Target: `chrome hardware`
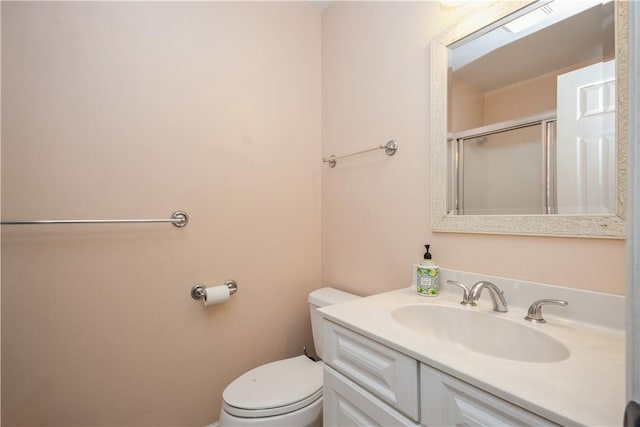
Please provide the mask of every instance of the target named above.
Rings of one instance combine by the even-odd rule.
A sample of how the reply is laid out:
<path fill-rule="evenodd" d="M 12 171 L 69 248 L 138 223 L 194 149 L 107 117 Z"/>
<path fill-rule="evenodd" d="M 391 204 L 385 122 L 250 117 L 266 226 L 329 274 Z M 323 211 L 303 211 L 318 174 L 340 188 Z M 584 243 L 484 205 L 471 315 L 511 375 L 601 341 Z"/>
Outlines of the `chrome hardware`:
<path fill-rule="evenodd" d="M 205 291 L 206 287 L 202 284 L 196 284 L 191 291 L 191 297 L 195 300 L 201 300 L 205 298 Z M 226 285 L 230 294 L 228 295 L 232 295 L 237 292 L 238 287 L 237 286 L 237 282 L 233 280 L 228 280 L 224 282 L 225 287 Z"/>
<path fill-rule="evenodd" d="M 186 212 L 181 211 L 177 211 L 172 214 L 172 220 L 173 225 L 179 228 L 186 226 L 188 223 L 189 218 Z"/>
<path fill-rule="evenodd" d="M 186 226 L 188 222 L 188 215 L 182 211 L 175 211 L 172 215 L 170 219 L 90 219 L 84 220 L 72 219 L 50 220 L 27 220 L 5 221 L 0 222 L 3 225 L 33 225 L 56 224 L 102 224 L 125 223 L 161 223 L 170 222 L 175 226 L 180 228 Z"/>
<path fill-rule="evenodd" d="M 505 299 L 503 291 L 491 282 L 485 281 L 479 281 L 473 285 L 470 291 L 469 301 L 473 306 L 479 298 L 483 289 L 487 288 L 491 297 L 493 305 L 493 310 L 499 312 L 507 312 L 508 310 L 507 303 Z"/>
<path fill-rule="evenodd" d="M 569 302 L 562 300 L 547 299 L 543 299 L 533 302 L 528 310 L 527 316 L 524 319 L 533 323 L 547 323 L 542 316 L 542 305 L 552 305 L 567 306 Z"/>
<path fill-rule="evenodd" d="M 323 163 L 328 163 L 331 168 L 335 167 L 338 159 L 340 159 L 364 153 L 381 149 L 384 149 L 386 155 L 390 156 L 394 155 L 398 149 L 398 143 L 394 140 L 390 140 L 385 144 L 372 148 L 349 154 L 338 156 L 332 155 L 327 158 L 323 158 Z"/>
<path fill-rule="evenodd" d="M 446 284 L 454 285 L 459 287 L 462 288 L 463 292 L 463 296 L 462 300 L 459 304 L 470 306 L 476 306 L 476 302 L 471 302 L 469 298 L 469 291 L 468 289 L 463 283 L 452 280 L 447 280 Z"/>

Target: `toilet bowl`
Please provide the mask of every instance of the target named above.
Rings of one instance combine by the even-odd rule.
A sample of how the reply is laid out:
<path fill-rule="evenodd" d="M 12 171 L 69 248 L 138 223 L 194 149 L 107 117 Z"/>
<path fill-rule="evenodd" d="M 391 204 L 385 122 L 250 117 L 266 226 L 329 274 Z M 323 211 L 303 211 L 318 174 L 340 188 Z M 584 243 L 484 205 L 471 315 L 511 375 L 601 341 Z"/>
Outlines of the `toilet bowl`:
<path fill-rule="evenodd" d="M 281 427 L 322 427 L 322 400 L 323 364 L 320 360 L 316 362 L 306 356 L 302 355 L 265 364 L 243 374 L 227 386 L 223 393 L 223 402 L 219 422 L 220 427 L 266 426 Z M 317 355 L 322 358 L 322 317 L 317 308 L 358 298 L 357 296 L 331 288 L 325 287 L 312 292 L 308 297 L 313 336 Z"/>

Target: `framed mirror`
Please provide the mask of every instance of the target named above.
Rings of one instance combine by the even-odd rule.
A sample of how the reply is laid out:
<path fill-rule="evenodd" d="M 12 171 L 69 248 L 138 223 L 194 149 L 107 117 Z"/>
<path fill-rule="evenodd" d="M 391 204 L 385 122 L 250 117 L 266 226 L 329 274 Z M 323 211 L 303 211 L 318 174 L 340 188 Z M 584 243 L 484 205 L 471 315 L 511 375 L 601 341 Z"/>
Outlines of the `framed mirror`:
<path fill-rule="evenodd" d="M 496 2 L 433 39 L 431 45 L 431 171 L 432 231 L 444 232 L 620 238 L 625 237 L 627 125 L 626 91 L 628 55 L 627 3 L 615 1 L 544 1 Z"/>

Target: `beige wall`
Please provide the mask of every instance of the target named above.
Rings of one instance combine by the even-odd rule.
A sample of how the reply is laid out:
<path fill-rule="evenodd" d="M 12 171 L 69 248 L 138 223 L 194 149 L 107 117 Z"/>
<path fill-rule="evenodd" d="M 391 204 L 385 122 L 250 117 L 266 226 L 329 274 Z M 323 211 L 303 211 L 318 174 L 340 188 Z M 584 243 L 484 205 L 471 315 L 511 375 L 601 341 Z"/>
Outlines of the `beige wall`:
<path fill-rule="evenodd" d="M 559 73 L 549 73 L 542 76 L 485 93 L 485 124 L 491 124 L 503 121 L 511 120 L 532 115 L 544 113 L 548 111 L 556 110 L 557 77 Z"/>
<path fill-rule="evenodd" d="M 168 217 L 175 210 L 185 210 L 191 217 L 188 227 L 179 230 L 170 225 L 4 226 L 2 232 L 2 425 L 203 426 L 217 420 L 222 390 L 237 375 L 261 363 L 300 354 L 303 345 L 312 345 L 306 299 L 309 291 L 320 286 L 320 12 L 304 3 L 224 2 L 194 3 L 2 2 L 2 219 Z M 194 283 L 220 284 L 229 277 L 238 280 L 239 290 L 226 304 L 206 308 L 188 295 Z"/>
<path fill-rule="evenodd" d="M 466 8 L 446 9 L 438 2 L 337 2 L 324 12 L 322 25 L 323 73 L 322 137 L 324 155 L 353 152 L 395 138 L 399 143 L 399 152 L 392 158 L 376 152 L 344 160 L 334 169 L 322 168 L 322 282 L 368 294 L 389 290 L 408 285 L 411 279 L 411 266 L 422 254 L 422 244 L 430 241 L 435 260 L 443 267 L 543 282 L 571 287 L 624 294 L 624 240 L 611 240 L 499 236 L 435 233 L 430 232 L 429 144 L 430 114 L 429 107 L 430 39 L 458 21 Z"/>
<path fill-rule="evenodd" d="M 456 76 L 450 72 L 449 76 L 451 83 L 448 90 L 449 96 L 447 104 L 447 118 L 448 122 L 447 129 L 450 132 L 458 132 L 474 128 L 479 127 L 485 124 L 484 116 L 485 102 L 485 96 L 484 92 Z M 451 113 L 455 110 L 455 114 Z"/>
<path fill-rule="evenodd" d="M 452 76 L 452 88 L 448 106 L 456 111 L 455 115 L 448 112 L 449 123 L 447 128 L 452 132 L 457 132 L 473 128 L 547 112 L 556 109 L 556 98 L 557 76 L 569 69 L 564 69 L 538 77 L 490 91 L 484 92 L 458 77 Z"/>

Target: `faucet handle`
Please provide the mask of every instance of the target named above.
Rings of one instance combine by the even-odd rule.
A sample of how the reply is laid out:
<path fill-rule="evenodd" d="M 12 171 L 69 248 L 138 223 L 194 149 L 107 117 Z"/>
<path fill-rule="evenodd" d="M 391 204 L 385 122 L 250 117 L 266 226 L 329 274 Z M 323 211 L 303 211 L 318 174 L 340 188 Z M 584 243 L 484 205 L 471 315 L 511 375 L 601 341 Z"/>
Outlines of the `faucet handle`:
<path fill-rule="evenodd" d="M 543 300 L 538 300 L 531 304 L 528 310 L 527 316 L 524 319 L 533 323 L 547 323 L 542 316 L 542 305 L 552 305 L 567 306 L 568 302 L 563 300 L 547 299 L 541 299 Z"/>
<path fill-rule="evenodd" d="M 476 303 L 471 301 L 469 297 L 469 289 L 462 283 L 457 281 L 451 280 L 447 280 L 447 284 L 454 285 L 459 287 L 462 288 L 463 292 L 463 298 L 460 304 L 465 305 L 472 306 L 476 306 Z"/>

